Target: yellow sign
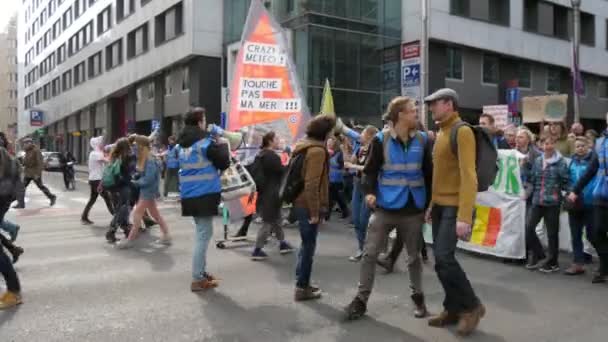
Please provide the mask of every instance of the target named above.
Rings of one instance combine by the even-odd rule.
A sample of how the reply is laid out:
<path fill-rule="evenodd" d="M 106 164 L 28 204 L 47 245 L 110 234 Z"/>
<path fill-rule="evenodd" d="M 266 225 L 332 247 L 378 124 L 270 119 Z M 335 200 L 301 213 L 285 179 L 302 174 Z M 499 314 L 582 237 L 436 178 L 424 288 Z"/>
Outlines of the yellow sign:
<path fill-rule="evenodd" d="M 81 132 L 77 131 L 75 132 L 74 133 L 73 131 L 72 136 L 77 137 L 81 136 Z"/>

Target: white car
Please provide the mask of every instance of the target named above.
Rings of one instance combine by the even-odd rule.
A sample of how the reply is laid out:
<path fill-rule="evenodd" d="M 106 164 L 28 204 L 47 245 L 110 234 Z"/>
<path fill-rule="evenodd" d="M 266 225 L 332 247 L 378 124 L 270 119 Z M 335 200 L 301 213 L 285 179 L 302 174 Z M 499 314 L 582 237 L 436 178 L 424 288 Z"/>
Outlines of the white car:
<path fill-rule="evenodd" d="M 61 163 L 61 159 L 62 159 L 61 153 L 57 152 L 42 152 L 43 156 L 43 159 L 46 171 L 58 170 L 62 167 Z"/>

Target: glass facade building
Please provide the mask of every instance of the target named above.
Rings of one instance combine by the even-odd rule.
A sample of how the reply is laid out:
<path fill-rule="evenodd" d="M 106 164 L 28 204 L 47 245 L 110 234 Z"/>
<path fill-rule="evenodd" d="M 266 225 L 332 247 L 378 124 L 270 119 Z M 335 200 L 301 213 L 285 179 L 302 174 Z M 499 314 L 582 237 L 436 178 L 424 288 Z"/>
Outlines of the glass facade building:
<path fill-rule="evenodd" d="M 325 78 L 330 79 L 337 114 L 344 119 L 353 119 L 365 122 L 380 122 L 380 116 L 389 100 L 400 93 L 401 0 L 273 0 L 265 3 L 283 27 L 291 31 L 293 54 L 302 85 L 306 94 L 308 104 L 312 112 L 319 111 Z M 226 46 L 240 40 L 243 27 L 251 0 L 225 0 L 224 5 L 224 42 Z"/>

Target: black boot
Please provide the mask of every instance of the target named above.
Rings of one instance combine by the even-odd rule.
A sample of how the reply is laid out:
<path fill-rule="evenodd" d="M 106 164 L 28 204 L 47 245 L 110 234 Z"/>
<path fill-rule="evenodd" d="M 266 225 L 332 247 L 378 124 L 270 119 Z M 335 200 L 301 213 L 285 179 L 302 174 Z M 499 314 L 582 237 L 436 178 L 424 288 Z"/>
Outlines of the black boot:
<path fill-rule="evenodd" d="M 108 243 L 116 243 L 117 239 L 115 233 L 116 235 L 116 230 L 114 229 L 110 229 L 106 234 L 105 236 Z"/>
<path fill-rule="evenodd" d="M 366 312 L 366 303 L 357 296 L 353 300 L 345 309 L 346 319 L 349 320 L 356 320 L 361 318 Z"/>
<path fill-rule="evenodd" d="M 415 305 L 414 316 L 417 318 L 423 318 L 427 316 L 428 312 L 425 303 L 425 298 L 423 293 L 416 293 L 412 294 L 411 298 Z"/>
<path fill-rule="evenodd" d="M 18 260 L 20 256 L 24 253 L 24 249 L 22 247 L 16 246 L 13 245 L 12 248 L 9 249 L 10 254 L 11 253 L 13 261 L 13 264 L 15 264 Z"/>

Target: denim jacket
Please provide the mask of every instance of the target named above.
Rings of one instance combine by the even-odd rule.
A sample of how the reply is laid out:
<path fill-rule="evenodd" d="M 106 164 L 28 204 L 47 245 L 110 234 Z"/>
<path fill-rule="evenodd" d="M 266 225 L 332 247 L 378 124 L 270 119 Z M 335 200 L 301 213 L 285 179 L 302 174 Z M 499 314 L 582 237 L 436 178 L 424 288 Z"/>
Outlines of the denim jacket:
<path fill-rule="evenodd" d="M 139 179 L 132 181 L 140 190 L 140 197 L 147 199 L 151 199 L 155 198 L 159 196 L 159 192 L 160 174 L 158 164 L 152 159 L 148 159 L 145 164 L 144 170 Z"/>
<path fill-rule="evenodd" d="M 559 206 L 562 202 L 564 193 L 570 191 L 570 187 L 568 166 L 566 161 L 557 151 L 555 155 L 546 161 L 544 154 L 536 159 L 532 168 L 532 172 L 529 175 L 526 186 L 528 196 L 532 195 L 532 201 L 533 205 L 544 206 Z M 546 167 L 543 166 L 546 162 Z"/>

